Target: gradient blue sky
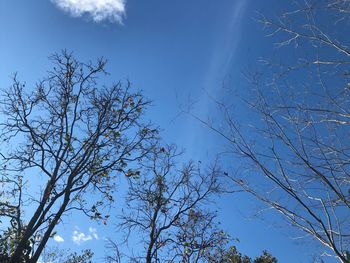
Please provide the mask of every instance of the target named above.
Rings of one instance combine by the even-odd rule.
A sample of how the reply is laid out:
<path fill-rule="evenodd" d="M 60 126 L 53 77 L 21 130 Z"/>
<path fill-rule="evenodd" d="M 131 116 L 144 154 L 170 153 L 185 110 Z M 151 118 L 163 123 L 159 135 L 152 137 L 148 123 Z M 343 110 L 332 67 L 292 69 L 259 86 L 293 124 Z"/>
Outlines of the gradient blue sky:
<path fill-rule="evenodd" d="M 44 75 L 49 66 L 47 56 L 64 48 L 73 51 L 78 58 L 84 61 L 102 56 L 106 57 L 109 61 L 107 69 L 114 80 L 129 79 L 137 89 L 142 89 L 147 97 L 153 101 L 153 106 L 149 111 L 147 116 L 163 129 L 163 137 L 169 142 L 173 142 L 186 149 L 186 157 L 196 160 L 210 161 L 221 148 L 220 140 L 187 115 L 178 115 L 181 105 L 186 105 L 190 101 L 195 101 L 194 110 L 199 116 L 206 116 L 213 111 L 207 93 L 219 96 L 222 85 L 234 85 L 237 90 L 243 81 L 239 76 L 241 71 L 252 66 L 259 57 L 273 55 L 274 49 L 271 39 L 265 37 L 261 26 L 254 19 L 257 11 L 273 14 L 282 8 L 286 8 L 289 1 L 265 0 L 178 0 L 174 1 L 154 0 L 127 0 L 122 20 L 122 24 L 105 20 L 97 22 L 90 16 L 76 17 L 58 8 L 51 0 L 1 0 L 0 5 L 0 88 L 9 86 L 11 74 L 19 71 L 19 77 L 31 84 Z M 287 229 L 277 214 L 267 215 L 263 221 L 261 218 L 249 219 L 258 205 L 251 197 L 242 194 L 223 197 L 219 202 L 221 222 L 231 235 L 240 239 L 237 246 L 241 252 L 254 257 L 266 248 L 282 262 L 311 262 L 312 255 L 320 250 L 318 246 L 304 242 L 297 242 L 290 237 L 299 236 Z M 79 216 L 65 218 L 65 224 L 59 228 L 59 234 L 65 241 L 57 243 L 61 246 L 80 249 L 90 247 L 94 248 L 97 259 L 102 257 L 104 252 L 103 238 L 113 234 L 113 227 L 100 225 Z M 81 238 L 83 232 L 87 240 L 79 245 L 73 242 L 72 237 L 74 230 Z M 94 236 L 95 232 L 98 236 L 98 241 Z M 242 84 L 242 89 L 248 87 Z"/>

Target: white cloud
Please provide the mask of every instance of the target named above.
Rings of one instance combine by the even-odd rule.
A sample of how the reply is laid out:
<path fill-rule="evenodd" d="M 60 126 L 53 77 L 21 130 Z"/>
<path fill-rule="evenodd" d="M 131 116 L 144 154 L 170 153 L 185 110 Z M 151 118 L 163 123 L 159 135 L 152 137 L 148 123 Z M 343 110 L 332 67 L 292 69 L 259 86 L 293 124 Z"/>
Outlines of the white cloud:
<path fill-rule="evenodd" d="M 88 15 L 96 22 L 100 22 L 104 20 L 107 20 L 111 22 L 116 22 L 122 24 L 123 17 L 125 16 L 125 4 L 126 0 L 50 0 L 54 3 L 61 9 L 67 12 L 75 17 L 80 17 L 84 15 Z"/>
<path fill-rule="evenodd" d="M 99 239 L 96 228 L 89 227 L 89 231 L 93 237 L 97 240 Z"/>
<path fill-rule="evenodd" d="M 98 231 L 94 228 L 90 227 L 89 230 L 89 234 L 86 234 L 78 230 L 74 230 L 73 233 L 72 238 L 73 242 L 79 245 L 84 242 L 89 241 L 94 239 L 98 240 L 99 238 L 97 232 Z"/>
<path fill-rule="evenodd" d="M 86 235 L 85 233 L 77 231 L 76 229 L 74 232 L 73 230 L 73 234 L 72 238 L 73 242 L 79 245 L 83 242 L 85 242 L 91 240 L 92 240 L 92 236 L 90 235 Z"/>
<path fill-rule="evenodd" d="M 57 235 L 55 235 L 53 239 L 55 239 L 53 240 L 59 243 L 64 242 L 64 240 L 61 236 Z"/>

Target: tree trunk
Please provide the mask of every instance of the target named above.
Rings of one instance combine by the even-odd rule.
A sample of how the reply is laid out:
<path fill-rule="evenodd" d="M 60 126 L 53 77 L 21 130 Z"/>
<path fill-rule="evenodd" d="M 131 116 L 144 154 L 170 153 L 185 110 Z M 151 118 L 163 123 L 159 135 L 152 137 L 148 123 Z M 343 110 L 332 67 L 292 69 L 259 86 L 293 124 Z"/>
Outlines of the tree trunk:
<path fill-rule="evenodd" d="M 16 263 L 21 262 L 21 258 L 23 254 L 26 247 L 26 245 L 28 241 L 33 234 L 33 228 L 39 217 L 42 212 L 47 200 L 51 186 L 51 179 L 47 184 L 44 193 L 43 197 L 33 216 L 27 226 L 22 238 L 21 239 L 16 248 L 16 249 L 11 257 L 11 263 Z"/>
<path fill-rule="evenodd" d="M 40 243 L 33 256 L 30 260 L 29 262 L 32 263 L 36 263 L 38 260 L 48 240 L 49 239 L 54 228 L 58 222 L 66 208 L 69 202 L 70 198 L 70 193 L 68 192 L 65 197 L 64 201 L 60 208 L 60 209 L 52 221 L 44 235 Z"/>

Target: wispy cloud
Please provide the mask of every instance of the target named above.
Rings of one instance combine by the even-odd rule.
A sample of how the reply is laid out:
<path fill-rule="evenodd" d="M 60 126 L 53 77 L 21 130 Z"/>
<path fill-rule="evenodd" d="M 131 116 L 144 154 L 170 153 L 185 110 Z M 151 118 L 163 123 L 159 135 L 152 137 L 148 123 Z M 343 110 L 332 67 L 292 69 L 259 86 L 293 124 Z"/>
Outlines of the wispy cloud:
<path fill-rule="evenodd" d="M 59 243 L 65 242 L 64 241 L 64 240 L 61 236 L 57 235 L 56 235 L 53 237 L 54 241 L 55 241 Z"/>
<path fill-rule="evenodd" d="M 90 234 L 91 232 L 92 237 L 96 239 L 97 241 L 99 239 L 96 228 L 94 228 L 90 227 L 89 230 Z"/>
<path fill-rule="evenodd" d="M 96 228 L 89 227 L 89 233 L 85 234 L 85 233 L 78 230 L 74 230 L 73 232 L 72 239 L 73 242 L 79 245 L 84 242 L 89 241 L 94 239 L 98 240 L 99 239 Z"/>
<path fill-rule="evenodd" d="M 222 34 L 217 37 L 217 42 L 212 50 L 210 62 L 207 71 L 203 76 L 203 91 L 198 98 L 197 96 L 195 108 L 191 109 L 193 114 L 200 117 L 204 120 L 214 116 L 215 108 L 211 108 L 215 103 L 212 98 L 216 100 L 221 101 L 222 92 L 220 92 L 220 88 L 225 81 L 230 71 L 241 40 L 242 22 L 246 12 L 249 2 L 248 0 L 236 0 L 231 2 L 232 7 L 231 8 L 228 22 Z M 186 123 L 187 127 L 183 129 L 186 133 L 186 139 L 185 144 L 192 146 L 188 146 L 189 150 L 185 151 L 191 156 L 195 156 L 199 154 L 198 150 L 202 150 L 197 147 L 192 147 L 195 145 L 204 140 L 204 133 L 199 131 L 203 128 L 198 125 L 189 117 Z"/>
<path fill-rule="evenodd" d="M 104 20 L 108 20 L 108 21 L 122 24 L 123 19 L 125 15 L 125 6 L 126 0 L 50 0 L 54 3 L 61 9 L 67 12 L 71 15 L 75 17 L 80 17 L 86 15 L 92 18 L 96 22 L 100 22 Z"/>

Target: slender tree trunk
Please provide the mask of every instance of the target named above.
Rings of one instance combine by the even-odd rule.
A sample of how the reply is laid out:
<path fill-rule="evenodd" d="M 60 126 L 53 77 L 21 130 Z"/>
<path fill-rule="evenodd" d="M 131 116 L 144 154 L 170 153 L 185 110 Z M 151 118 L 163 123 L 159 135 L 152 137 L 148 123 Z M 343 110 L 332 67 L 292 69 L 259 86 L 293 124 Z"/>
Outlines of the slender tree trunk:
<path fill-rule="evenodd" d="M 152 261 L 152 252 L 154 244 L 154 241 L 152 237 L 151 240 L 147 250 L 146 259 L 146 263 L 151 263 Z"/>
<path fill-rule="evenodd" d="M 36 263 L 38 260 L 47 242 L 50 237 L 53 230 L 61 217 L 67 206 L 69 202 L 70 198 L 70 194 L 71 193 L 67 192 L 63 203 L 60 208 L 60 209 L 52 221 L 44 235 L 40 243 L 33 256 L 30 260 L 29 263 Z"/>
<path fill-rule="evenodd" d="M 146 263 L 151 263 L 152 259 L 152 252 L 154 245 L 158 238 L 158 237 L 155 236 L 156 232 L 156 221 L 160 207 L 160 205 L 158 204 L 153 215 L 151 225 L 151 231 L 149 237 L 150 235 L 150 242 L 148 246 L 146 257 Z M 159 236 L 159 233 L 158 234 Z"/>
<path fill-rule="evenodd" d="M 25 231 L 12 256 L 11 257 L 11 263 L 16 263 L 20 262 L 28 241 L 33 234 L 33 228 L 39 217 L 42 212 L 48 198 L 51 186 L 51 179 L 47 184 L 44 193 L 43 197 L 33 216 L 27 226 Z"/>

